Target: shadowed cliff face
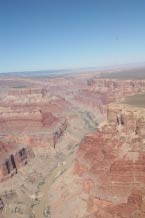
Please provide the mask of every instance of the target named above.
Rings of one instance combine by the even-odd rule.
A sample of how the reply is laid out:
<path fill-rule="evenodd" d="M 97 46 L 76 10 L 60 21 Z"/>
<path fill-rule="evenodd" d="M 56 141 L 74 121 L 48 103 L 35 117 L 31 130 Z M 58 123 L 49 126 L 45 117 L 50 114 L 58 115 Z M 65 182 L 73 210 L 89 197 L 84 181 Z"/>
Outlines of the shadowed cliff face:
<path fill-rule="evenodd" d="M 19 168 L 27 164 L 28 161 L 35 156 L 31 148 L 17 148 L 17 146 L 11 146 L 11 150 L 10 148 L 10 144 L 8 144 L 1 142 L 1 151 L 0 158 L 1 156 L 0 169 L 0 181 L 4 181 L 10 177 L 16 174 L 17 174 Z"/>
<path fill-rule="evenodd" d="M 144 186 L 145 182 L 145 146 L 144 142 L 145 114 L 145 110 L 131 107 L 126 105 L 121 105 L 111 104 L 108 109 L 107 116 L 107 122 L 104 124 L 94 133 L 85 137 L 78 150 L 77 155 L 77 160 L 74 167 L 74 172 L 82 177 L 83 189 L 88 195 L 88 211 L 90 215 L 87 217 L 100 217 L 104 218 L 111 217 L 121 218 L 144 217 L 145 211 L 145 202 L 144 200 L 145 190 Z"/>

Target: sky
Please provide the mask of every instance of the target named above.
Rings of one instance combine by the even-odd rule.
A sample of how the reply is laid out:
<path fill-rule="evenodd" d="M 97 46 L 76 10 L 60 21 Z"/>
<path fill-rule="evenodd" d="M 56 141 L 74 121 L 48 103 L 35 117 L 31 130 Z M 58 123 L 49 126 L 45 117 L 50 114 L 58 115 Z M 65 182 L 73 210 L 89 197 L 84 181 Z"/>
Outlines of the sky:
<path fill-rule="evenodd" d="M 145 0 L 0 0 L 0 72 L 39 70 L 77 68 L 109 66 L 121 64 L 144 62 L 145 60 Z"/>

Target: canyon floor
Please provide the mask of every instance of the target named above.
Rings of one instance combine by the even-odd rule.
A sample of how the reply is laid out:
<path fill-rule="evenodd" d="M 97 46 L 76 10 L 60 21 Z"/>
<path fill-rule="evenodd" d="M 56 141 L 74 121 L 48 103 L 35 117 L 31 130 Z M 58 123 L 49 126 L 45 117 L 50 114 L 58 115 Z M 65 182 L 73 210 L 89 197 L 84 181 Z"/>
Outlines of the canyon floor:
<path fill-rule="evenodd" d="M 46 217 L 51 218 L 132 218 L 145 217 L 145 136 L 144 132 L 145 128 L 145 111 L 144 107 L 145 79 L 135 79 L 103 78 L 100 72 L 88 72 L 71 75 L 67 75 L 51 77 L 36 77 L 6 76 L 0 77 L 0 191 L 0 218 L 42 218 Z"/>

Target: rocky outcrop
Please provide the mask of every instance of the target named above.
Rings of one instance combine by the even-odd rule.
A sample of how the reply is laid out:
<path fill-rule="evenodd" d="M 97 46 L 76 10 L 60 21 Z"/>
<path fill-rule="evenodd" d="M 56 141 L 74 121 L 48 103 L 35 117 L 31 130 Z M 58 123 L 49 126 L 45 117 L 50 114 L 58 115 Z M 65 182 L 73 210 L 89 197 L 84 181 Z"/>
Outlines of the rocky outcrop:
<path fill-rule="evenodd" d="M 62 114 L 68 110 L 69 110 L 70 105 L 68 101 L 63 97 L 54 94 L 50 95 L 49 90 L 45 88 L 14 88 L 9 90 L 7 94 L 1 98 L 0 105 L 0 132 L 1 136 L 7 136 L 14 135 L 17 139 L 17 136 L 25 137 L 30 135 L 32 136 L 28 138 L 33 138 L 33 136 L 40 136 L 44 135 L 48 138 L 52 138 L 54 133 L 58 131 L 59 136 L 59 130 L 58 130 L 65 120 L 65 116 Z"/>
<path fill-rule="evenodd" d="M 59 128 L 54 132 L 53 137 L 53 143 L 54 149 L 56 145 L 59 140 L 63 135 L 66 129 L 67 129 L 68 123 L 66 119 Z"/>
<path fill-rule="evenodd" d="M 145 201 L 144 202 L 145 191 L 144 187 L 145 181 L 145 143 L 144 139 L 145 117 L 145 109 L 132 108 L 132 107 L 125 105 L 110 104 L 107 113 L 107 123 L 100 125 L 99 129 L 94 133 L 85 137 L 79 148 L 77 156 L 77 160 L 74 167 L 74 173 L 79 175 L 82 179 L 83 188 L 84 192 L 88 194 L 88 209 L 89 217 L 94 217 L 109 218 L 113 217 L 118 218 L 129 218 L 144 217 L 145 207 L 144 209 Z"/>
<path fill-rule="evenodd" d="M 2 181 L 17 173 L 19 168 L 25 165 L 26 165 L 29 160 L 30 159 L 34 157 L 34 154 L 31 148 L 26 148 L 22 147 L 14 153 L 9 153 L 5 154 L 5 159 L 4 156 L 2 161 L 1 159 L 0 168 L 0 181 Z"/>
<path fill-rule="evenodd" d="M 0 128 L 1 134 L 3 134 L 20 131 L 37 131 L 40 129 L 49 129 L 57 125 L 60 121 L 59 119 L 50 112 L 41 108 L 43 109 L 37 109 L 30 111 L 27 109 L 26 111 L 7 109 L 7 110 L 0 113 Z"/>
<path fill-rule="evenodd" d="M 141 138 L 144 137 L 145 125 L 145 111 L 143 108 L 137 109 L 139 108 L 132 108 L 125 105 L 114 105 L 114 104 L 108 108 L 107 116 L 108 118 L 108 122 L 113 124 L 113 123 L 118 126 L 122 125 L 124 131 L 129 132 L 133 132 L 137 135 L 141 137 Z"/>
<path fill-rule="evenodd" d="M 145 90 L 145 80 L 126 80 L 110 79 L 104 79 L 94 78 L 89 86 L 92 88 L 90 89 L 99 88 L 100 88 L 101 92 L 103 89 L 104 91 L 106 87 L 107 88 L 113 91 L 114 90 L 119 89 L 121 94 L 122 91 L 123 92 L 127 94 L 128 93 L 130 93 L 131 94 L 131 91 L 136 92 L 134 93 L 139 92 Z M 133 92 L 132 94 L 133 95 Z"/>
<path fill-rule="evenodd" d="M 0 212 L 1 214 L 4 208 L 4 203 L 1 197 L 0 200 Z"/>
<path fill-rule="evenodd" d="M 40 94 L 43 98 L 47 92 L 47 89 L 39 88 L 13 88 L 8 91 L 8 96 L 23 97 L 21 96 L 31 95 L 38 94 L 36 95 Z"/>
<path fill-rule="evenodd" d="M 27 126 L 25 131 L 22 131 L 18 132 L 18 130 L 13 133 L 13 132 L 10 133 L 5 136 L 5 135 L 2 136 L 2 138 L 4 138 L 6 137 L 10 144 L 14 144 L 13 143 L 17 145 L 21 144 L 25 144 L 29 147 L 37 148 L 40 147 L 55 147 L 58 141 L 61 140 L 61 139 L 65 132 L 68 126 L 68 123 L 66 119 L 62 118 L 61 120 L 54 125 L 48 125 L 48 123 L 42 125 L 44 125 L 44 126 L 40 128 L 40 126 L 34 126 L 38 124 L 36 122 L 33 127 L 33 124 L 31 128 L 31 126 Z"/>
<path fill-rule="evenodd" d="M 137 94 L 141 93 L 140 94 L 145 92 L 145 80 L 127 80 L 107 79 L 100 79 L 96 77 L 95 77 L 88 80 L 87 85 L 86 87 L 80 90 L 79 89 L 79 93 L 75 95 L 74 99 L 78 102 L 86 107 L 93 108 L 94 110 L 98 109 L 101 113 L 105 115 L 107 109 L 107 105 L 113 102 L 118 102 L 122 101 L 125 97 L 130 96 Z"/>

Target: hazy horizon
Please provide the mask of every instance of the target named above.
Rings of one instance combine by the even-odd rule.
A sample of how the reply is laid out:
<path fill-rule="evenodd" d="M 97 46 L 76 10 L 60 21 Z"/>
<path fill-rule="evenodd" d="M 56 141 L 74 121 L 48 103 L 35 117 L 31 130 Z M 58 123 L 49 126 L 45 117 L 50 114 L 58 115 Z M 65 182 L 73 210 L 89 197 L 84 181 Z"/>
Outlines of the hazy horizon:
<path fill-rule="evenodd" d="M 17 73 L 15 74 L 24 73 L 36 73 L 34 72 L 38 73 L 45 72 L 56 73 L 61 71 L 65 73 L 70 72 L 70 73 L 73 72 L 78 72 L 78 73 L 80 72 L 91 71 L 89 72 L 94 71 L 107 70 L 121 68 L 136 68 L 145 67 L 145 62 L 140 62 L 142 63 L 130 63 L 114 65 L 99 66 L 97 67 L 94 66 L 90 67 L 71 68 L 67 68 L 61 69 L 62 68 L 42 69 L 26 70 L 24 71 L 20 70 L 14 71 L 10 71 L 0 72 L 0 74 L 10 74 Z"/>

